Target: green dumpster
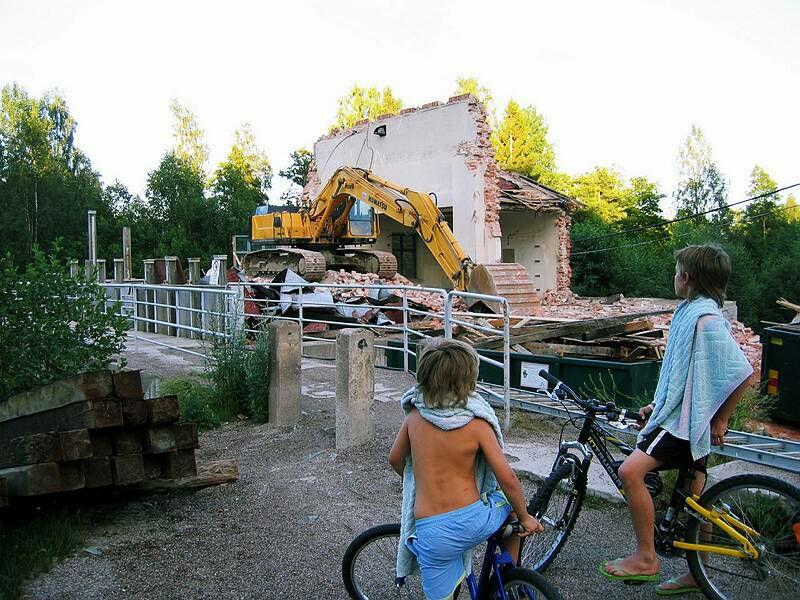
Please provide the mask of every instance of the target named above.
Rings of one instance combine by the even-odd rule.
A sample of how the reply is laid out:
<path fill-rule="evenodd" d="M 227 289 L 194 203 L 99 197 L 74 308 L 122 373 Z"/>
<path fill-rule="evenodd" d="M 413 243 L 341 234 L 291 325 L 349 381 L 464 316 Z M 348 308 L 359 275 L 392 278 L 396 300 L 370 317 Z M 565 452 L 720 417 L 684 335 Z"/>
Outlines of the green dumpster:
<path fill-rule="evenodd" d="M 599 397 L 604 400 L 613 397 L 617 405 L 635 409 L 650 401 L 656 387 L 661 361 L 622 362 L 511 352 L 510 357 L 511 388 L 537 390 L 542 384 L 537 372 L 543 367 L 571 387 L 579 394 L 584 396 Z M 486 383 L 503 385 L 503 372 L 501 368 L 482 361 L 480 366 L 479 380 Z M 402 342 L 392 340 L 387 344 L 400 350 L 386 350 L 387 367 L 403 369 Z M 478 354 L 499 362 L 503 361 L 502 351 L 480 350 Z M 415 372 L 415 356 L 409 356 L 409 369 Z M 409 343 L 409 350 L 416 352 L 416 343 Z"/>
<path fill-rule="evenodd" d="M 775 398 L 775 404 L 771 414 L 773 418 L 793 423 L 800 424 L 800 360 L 800 324 L 768 327 L 764 329 L 761 336 L 762 349 L 761 380 L 767 384 L 767 393 Z"/>

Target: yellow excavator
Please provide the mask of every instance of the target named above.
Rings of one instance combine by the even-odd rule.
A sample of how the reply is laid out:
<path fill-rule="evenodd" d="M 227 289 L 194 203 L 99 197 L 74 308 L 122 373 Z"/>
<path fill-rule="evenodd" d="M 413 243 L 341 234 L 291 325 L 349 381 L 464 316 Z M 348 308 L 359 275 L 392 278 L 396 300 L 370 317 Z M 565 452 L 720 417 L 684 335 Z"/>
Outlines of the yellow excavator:
<path fill-rule="evenodd" d="M 377 273 L 380 278 L 393 278 L 397 269 L 396 257 L 388 252 L 352 246 L 374 244 L 379 234 L 378 214 L 382 214 L 417 232 L 457 290 L 503 296 L 508 299 L 512 314 L 531 314 L 537 305 L 535 289 L 524 267 L 515 263 L 499 263 L 476 265 L 461 247 L 436 204 L 429 194 L 402 187 L 365 170 L 351 167 L 341 167 L 331 177 L 311 205 L 295 212 L 286 211 L 267 213 L 258 210 L 251 220 L 251 241 L 269 247 L 246 254 L 241 262 L 247 276 L 271 276 L 288 267 L 309 281 L 320 281 L 328 268 Z"/>

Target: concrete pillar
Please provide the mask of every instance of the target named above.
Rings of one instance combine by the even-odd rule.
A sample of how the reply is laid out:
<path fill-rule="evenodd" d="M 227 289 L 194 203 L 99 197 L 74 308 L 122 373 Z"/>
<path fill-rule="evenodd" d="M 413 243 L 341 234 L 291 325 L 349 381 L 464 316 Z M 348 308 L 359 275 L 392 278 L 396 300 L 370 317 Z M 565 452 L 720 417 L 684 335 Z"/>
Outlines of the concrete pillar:
<path fill-rule="evenodd" d="M 123 227 L 122 234 L 123 265 L 123 278 L 125 281 L 132 279 L 131 245 L 131 231 L 130 227 Z"/>
<path fill-rule="evenodd" d="M 80 271 L 79 261 L 76 259 L 74 259 L 69 262 L 69 269 L 71 278 L 78 278 Z"/>
<path fill-rule="evenodd" d="M 148 289 L 138 289 L 136 297 L 137 301 L 136 313 L 137 317 L 149 319 L 155 318 L 155 313 L 153 304 L 155 297 L 155 291 Z M 143 259 L 144 284 L 155 284 L 155 259 Z M 155 332 L 155 327 L 153 323 L 145 321 L 137 321 L 137 331 Z"/>
<path fill-rule="evenodd" d="M 274 321 L 268 324 L 267 328 L 271 344 L 269 376 L 268 422 L 278 425 L 294 425 L 299 421 L 300 413 L 300 376 L 301 366 L 300 343 L 300 327 L 298 323 L 293 321 Z"/>
<path fill-rule="evenodd" d="M 363 444 L 372 440 L 374 436 L 373 409 L 374 393 L 374 334 L 368 330 L 352 328 L 338 331 L 336 342 L 336 448 L 340 450 Z"/>
<path fill-rule="evenodd" d="M 100 283 L 105 283 L 107 278 L 106 277 L 106 263 L 105 259 L 96 259 L 97 281 Z"/>
<path fill-rule="evenodd" d="M 202 305 L 200 292 L 192 291 L 188 293 L 189 297 L 190 319 L 190 325 L 194 328 L 200 329 L 202 326 L 202 320 L 200 310 Z M 202 272 L 199 258 L 188 258 L 189 280 L 191 285 L 197 286 L 202 276 Z M 196 331 L 190 331 L 191 338 L 200 339 L 203 335 Z"/>
<path fill-rule="evenodd" d="M 116 257 L 113 261 L 113 281 L 116 285 L 122 283 L 123 279 L 123 260 Z M 112 302 L 121 301 L 121 293 L 122 289 L 119 287 L 107 288 L 106 293 L 107 296 Z"/>
<path fill-rule="evenodd" d="M 113 263 L 114 283 L 121 283 L 125 280 L 124 275 L 124 260 L 120 258 L 114 258 Z"/>
<path fill-rule="evenodd" d="M 175 336 L 175 328 L 170 325 L 175 322 L 175 293 L 173 290 L 156 290 L 156 311 L 157 319 L 160 323 L 156 327 L 156 333 L 164 335 Z M 169 256 L 165 258 L 165 283 L 168 285 L 175 285 L 177 276 L 177 257 Z"/>
<path fill-rule="evenodd" d="M 96 221 L 96 210 L 87 210 L 88 222 L 88 250 L 89 262 L 93 264 L 96 262 L 97 258 Z"/>

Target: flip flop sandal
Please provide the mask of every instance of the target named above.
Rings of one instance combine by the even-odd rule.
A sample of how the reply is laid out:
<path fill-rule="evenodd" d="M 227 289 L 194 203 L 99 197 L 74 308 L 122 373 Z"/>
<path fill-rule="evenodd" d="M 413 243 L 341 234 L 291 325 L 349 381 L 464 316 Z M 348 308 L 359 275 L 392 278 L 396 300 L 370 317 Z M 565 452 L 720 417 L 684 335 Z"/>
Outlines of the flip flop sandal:
<path fill-rule="evenodd" d="M 688 585 L 680 583 L 679 578 L 675 577 L 663 582 L 657 587 L 656 592 L 657 595 L 666 596 L 678 595 L 694 593 L 699 593 L 701 592 L 700 588 L 695 585 Z M 664 588 L 660 586 L 672 585 L 677 587 Z"/>
<path fill-rule="evenodd" d="M 650 575 L 646 574 L 630 574 L 618 568 L 614 569 L 621 572 L 621 574 L 614 574 L 610 573 L 606 570 L 606 566 L 617 561 L 605 561 L 600 563 L 599 570 L 600 573 L 609 580 L 621 582 L 629 584 L 641 584 L 658 581 L 661 577 L 658 573 Z"/>

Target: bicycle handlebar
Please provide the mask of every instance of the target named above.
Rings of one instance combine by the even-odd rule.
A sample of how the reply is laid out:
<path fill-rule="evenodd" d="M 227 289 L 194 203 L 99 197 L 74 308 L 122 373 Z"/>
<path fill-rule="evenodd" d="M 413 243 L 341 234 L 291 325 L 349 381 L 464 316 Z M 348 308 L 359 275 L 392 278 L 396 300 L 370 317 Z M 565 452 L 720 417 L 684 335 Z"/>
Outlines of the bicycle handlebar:
<path fill-rule="evenodd" d="M 619 420 L 620 424 L 624 424 L 626 418 L 638 421 L 639 417 L 638 412 L 634 413 L 627 410 L 617 408 L 614 402 L 602 403 L 596 400 L 591 400 L 587 401 L 582 399 L 570 388 L 563 382 L 551 374 L 546 369 L 541 369 L 538 374 L 549 383 L 553 385 L 553 392 L 557 393 L 559 389 L 563 390 L 565 394 L 569 396 L 572 401 L 587 412 L 592 414 L 599 413 L 605 414 L 610 421 Z"/>

